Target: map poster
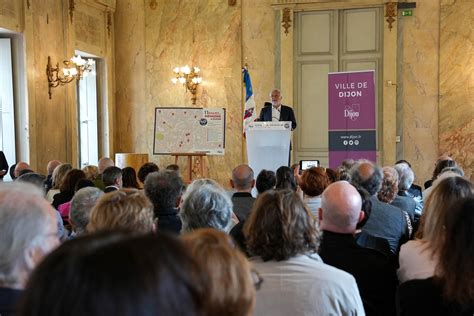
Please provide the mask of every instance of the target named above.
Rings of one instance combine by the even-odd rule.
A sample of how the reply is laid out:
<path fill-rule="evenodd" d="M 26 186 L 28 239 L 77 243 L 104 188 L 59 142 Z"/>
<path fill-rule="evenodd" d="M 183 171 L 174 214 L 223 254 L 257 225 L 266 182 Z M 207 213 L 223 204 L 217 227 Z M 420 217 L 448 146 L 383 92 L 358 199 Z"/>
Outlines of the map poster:
<path fill-rule="evenodd" d="M 374 71 L 359 71 L 355 72 L 350 72 L 328 73 L 328 106 L 329 120 L 328 124 L 329 128 L 329 168 L 337 168 L 344 159 L 367 159 L 375 162 L 376 158 L 376 119 Z"/>
<path fill-rule="evenodd" d="M 181 153 L 185 153 L 190 154 L 195 153 L 211 155 L 224 155 L 225 151 L 226 110 L 222 108 L 196 108 L 174 107 L 156 107 L 155 112 L 154 145 L 153 153 L 159 155 L 165 155 Z"/>

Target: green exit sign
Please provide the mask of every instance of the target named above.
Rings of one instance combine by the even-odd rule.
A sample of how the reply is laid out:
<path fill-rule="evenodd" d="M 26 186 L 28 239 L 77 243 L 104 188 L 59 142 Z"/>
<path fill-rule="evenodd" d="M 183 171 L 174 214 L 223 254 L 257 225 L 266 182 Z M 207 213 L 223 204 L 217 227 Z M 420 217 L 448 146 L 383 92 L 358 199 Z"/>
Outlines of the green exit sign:
<path fill-rule="evenodd" d="M 413 15 L 413 11 L 411 10 L 406 9 L 408 10 L 403 10 L 402 12 L 402 16 L 411 16 Z"/>

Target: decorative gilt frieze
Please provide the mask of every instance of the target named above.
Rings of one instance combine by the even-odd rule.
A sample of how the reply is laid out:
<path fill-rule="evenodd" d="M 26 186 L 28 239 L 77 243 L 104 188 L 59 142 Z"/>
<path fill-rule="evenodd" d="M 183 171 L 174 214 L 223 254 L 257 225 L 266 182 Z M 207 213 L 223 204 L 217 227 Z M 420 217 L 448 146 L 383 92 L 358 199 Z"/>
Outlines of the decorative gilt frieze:
<path fill-rule="evenodd" d="M 291 19 L 291 14 L 292 12 L 290 8 L 285 8 L 283 9 L 282 20 L 282 26 L 285 30 L 285 34 L 288 35 L 292 20 Z"/>
<path fill-rule="evenodd" d="M 390 31 L 393 27 L 392 23 L 393 24 L 396 20 L 395 18 L 397 15 L 397 3 L 395 2 L 390 1 L 386 3 L 385 4 L 385 17 L 387 18 L 386 20 L 388 24 L 388 27 Z"/>

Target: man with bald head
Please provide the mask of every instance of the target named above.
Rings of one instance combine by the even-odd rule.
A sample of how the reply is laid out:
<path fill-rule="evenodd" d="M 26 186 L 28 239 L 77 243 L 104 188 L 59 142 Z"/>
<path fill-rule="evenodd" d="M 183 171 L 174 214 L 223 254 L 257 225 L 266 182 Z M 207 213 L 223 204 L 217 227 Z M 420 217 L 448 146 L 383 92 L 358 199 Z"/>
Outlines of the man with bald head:
<path fill-rule="evenodd" d="M 352 274 L 356 280 L 364 305 L 365 310 L 367 315 L 394 315 L 395 311 L 394 298 L 397 284 L 396 271 L 392 260 L 376 250 L 360 247 L 356 242 L 354 236 L 356 229 L 357 223 L 363 220 L 364 214 L 361 209 L 362 205 L 361 196 L 352 185 L 345 181 L 340 181 L 332 184 L 323 191 L 321 205 L 319 212 L 320 226 L 323 233 L 319 254 L 325 263 Z"/>
<path fill-rule="evenodd" d="M 407 220 L 402 210 L 387 203 L 382 202 L 376 197 L 381 188 L 383 177 L 382 169 L 371 162 L 363 160 L 356 163 L 351 169 L 351 183 L 357 186 L 364 188 L 371 196 L 369 199 L 372 205 L 372 211 L 369 219 L 362 229 L 364 233 L 377 237 L 386 239 L 389 243 L 392 254 L 397 255 L 399 251 L 401 244 L 407 241 L 409 233 Z"/>
<path fill-rule="evenodd" d="M 234 206 L 233 209 L 234 213 L 240 221 L 244 221 L 247 217 L 250 211 L 253 206 L 255 199 L 252 195 L 251 192 L 255 184 L 254 173 L 252 169 L 246 164 L 241 164 L 233 169 L 232 173 L 232 177 L 230 181 L 230 185 L 235 191 L 232 197 L 232 201 Z"/>
<path fill-rule="evenodd" d="M 102 176 L 103 173 L 107 168 L 115 166 L 115 165 L 114 161 L 110 158 L 106 157 L 104 157 L 99 160 L 98 165 L 98 170 L 99 174 L 95 180 L 93 181 L 95 186 L 103 191 L 104 191 L 106 186 L 103 181 Z"/>
<path fill-rule="evenodd" d="M 25 162 L 18 162 L 15 167 L 14 171 L 14 175 L 16 179 L 17 178 L 21 175 L 22 175 L 25 170 L 32 170 L 30 166 Z"/>

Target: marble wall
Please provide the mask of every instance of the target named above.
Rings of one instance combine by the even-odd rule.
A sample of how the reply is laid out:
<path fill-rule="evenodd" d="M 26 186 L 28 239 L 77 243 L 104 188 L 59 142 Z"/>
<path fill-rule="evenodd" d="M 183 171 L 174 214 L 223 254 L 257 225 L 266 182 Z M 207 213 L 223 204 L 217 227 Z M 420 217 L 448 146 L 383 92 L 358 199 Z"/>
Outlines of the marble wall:
<path fill-rule="evenodd" d="M 397 116 L 397 127 L 398 133 L 401 137 L 401 142 L 397 147 L 397 158 L 407 160 L 411 163 L 416 175 L 416 182 L 421 184 L 430 178 L 436 160 L 439 155 L 438 150 L 438 127 L 439 37 L 439 16 L 440 10 L 439 1 L 427 0 L 417 0 L 417 8 L 413 10 L 414 14 L 410 17 L 397 16 L 398 30 L 398 48 L 397 63 L 398 71 L 397 104 L 398 111 Z"/>
<path fill-rule="evenodd" d="M 201 67 L 204 81 L 198 90 L 198 98 L 196 107 L 223 107 L 227 109 L 226 156 L 208 157 L 209 176 L 223 181 L 228 178 L 227 170 L 241 161 L 242 153 L 242 143 L 240 135 L 242 90 L 241 77 L 241 5 L 229 6 L 226 1 L 157 1 L 157 7 L 151 7 L 149 1 L 136 1 L 132 0 L 117 2 L 116 26 L 117 24 L 116 51 L 117 73 L 117 87 L 117 147 L 119 152 L 139 152 L 148 153 L 151 160 L 163 167 L 173 162 L 171 157 L 153 155 L 154 109 L 160 106 L 192 106 L 190 96 L 181 85 L 173 85 L 170 80 L 173 75 L 172 68 L 187 64 Z M 184 159 L 178 163 L 185 169 Z"/>
<path fill-rule="evenodd" d="M 464 168 L 467 177 L 474 181 L 474 48 L 474 3 L 470 0 L 441 0 L 440 35 L 440 64 L 439 87 L 440 96 L 439 103 L 439 151 L 450 155 Z"/>
<path fill-rule="evenodd" d="M 190 96 L 181 85 L 173 85 L 170 80 L 173 75 L 172 68 L 186 64 L 200 66 L 204 82 L 198 89 L 198 97 L 196 107 L 225 107 L 227 112 L 226 149 L 225 156 L 208 156 L 209 176 L 216 179 L 223 184 L 227 184 L 232 168 L 246 159 L 242 134 L 243 89 L 241 67 L 248 62 L 257 103 L 261 108 L 274 84 L 274 46 L 274 11 L 270 6 L 271 0 L 260 1 L 256 4 L 252 1 L 239 1 L 233 6 L 229 5 L 227 0 L 207 1 L 203 0 L 189 1 L 157 1 L 157 7 L 151 7 L 149 1 L 135 1 L 129 0 L 117 2 L 116 23 L 116 63 L 121 66 L 116 68 L 117 79 L 117 151 L 128 152 L 142 152 L 150 154 L 150 159 L 163 167 L 173 162 L 171 157 L 163 156 L 153 156 L 154 109 L 158 106 L 192 106 Z M 185 160 L 178 162 L 185 169 Z"/>

